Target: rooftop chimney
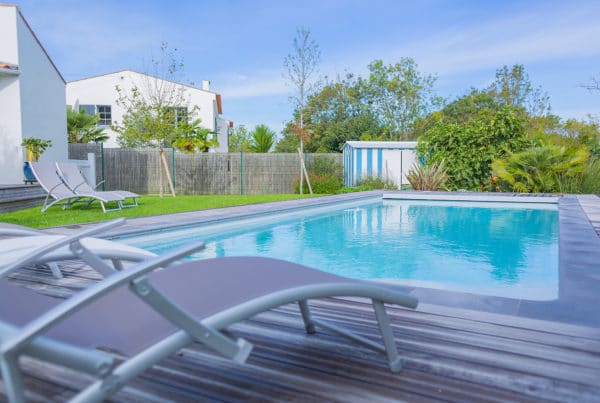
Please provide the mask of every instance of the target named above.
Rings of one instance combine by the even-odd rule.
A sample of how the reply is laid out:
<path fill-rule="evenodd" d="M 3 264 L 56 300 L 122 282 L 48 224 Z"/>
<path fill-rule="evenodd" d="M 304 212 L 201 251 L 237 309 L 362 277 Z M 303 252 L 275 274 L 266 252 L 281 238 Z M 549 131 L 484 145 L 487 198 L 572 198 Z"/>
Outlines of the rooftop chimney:
<path fill-rule="evenodd" d="M 206 91 L 210 91 L 210 81 L 208 80 L 202 80 L 202 89 Z"/>

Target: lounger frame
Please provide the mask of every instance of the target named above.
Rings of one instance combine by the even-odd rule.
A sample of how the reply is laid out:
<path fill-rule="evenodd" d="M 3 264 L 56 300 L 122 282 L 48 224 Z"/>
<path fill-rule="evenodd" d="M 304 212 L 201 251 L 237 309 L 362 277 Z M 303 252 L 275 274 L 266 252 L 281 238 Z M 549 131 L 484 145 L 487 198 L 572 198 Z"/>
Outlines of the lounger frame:
<path fill-rule="evenodd" d="M 252 349 L 252 344 L 242 339 L 232 339 L 221 331 L 231 325 L 260 313 L 288 303 L 298 303 L 307 333 L 315 333 L 315 326 L 327 329 L 377 351 L 386 353 L 390 370 L 395 372 L 401 370 L 401 363 L 384 303 L 388 303 L 413 308 L 418 304 L 415 298 L 366 282 L 344 282 L 301 286 L 261 296 L 198 321 L 152 285 L 146 275 L 159 267 L 163 267 L 205 247 L 203 243 L 195 243 L 145 261 L 123 271 L 114 272 L 111 276 L 73 296 L 20 329 L 0 322 L 0 364 L 6 389 L 10 402 L 21 403 L 24 399 L 23 383 L 18 364 L 19 356 L 25 355 L 88 373 L 99 378 L 73 398 L 73 402 L 88 402 L 101 401 L 117 391 L 127 383 L 153 365 L 195 341 L 202 343 L 239 363 L 244 363 Z M 62 320 L 96 300 L 123 286 L 128 286 L 132 293 L 181 329 L 113 368 L 114 356 L 100 351 L 83 349 L 44 338 L 44 333 Z M 311 299 L 344 296 L 371 298 L 383 341 L 383 346 L 340 328 L 312 318 L 307 301 Z M 64 239 L 60 246 L 69 244 L 75 254 L 89 254 L 78 240 L 91 234 L 94 229 Z"/>

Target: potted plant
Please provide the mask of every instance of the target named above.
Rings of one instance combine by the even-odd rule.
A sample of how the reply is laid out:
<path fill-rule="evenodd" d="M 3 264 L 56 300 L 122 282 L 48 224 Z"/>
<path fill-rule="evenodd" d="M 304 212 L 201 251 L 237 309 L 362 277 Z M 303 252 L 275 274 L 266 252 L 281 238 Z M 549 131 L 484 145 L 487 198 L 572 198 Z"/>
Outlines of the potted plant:
<path fill-rule="evenodd" d="M 38 138 L 30 137 L 24 137 L 22 141 L 21 145 L 26 148 L 27 160 L 24 164 L 25 183 L 29 182 L 32 183 L 36 181 L 36 179 L 30 167 L 28 162 L 33 161 L 38 161 L 40 156 L 42 155 L 47 148 L 51 146 L 52 142 L 51 140 L 46 140 Z"/>

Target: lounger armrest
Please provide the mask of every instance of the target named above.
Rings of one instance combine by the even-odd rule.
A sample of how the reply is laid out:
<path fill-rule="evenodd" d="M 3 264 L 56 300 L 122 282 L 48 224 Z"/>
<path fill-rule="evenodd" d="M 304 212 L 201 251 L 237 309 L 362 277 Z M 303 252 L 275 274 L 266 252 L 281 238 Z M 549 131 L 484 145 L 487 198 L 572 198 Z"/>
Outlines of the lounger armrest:
<path fill-rule="evenodd" d="M 84 181 L 78 184 L 74 187 L 73 188 L 72 190 L 75 192 L 77 189 L 78 188 L 83 185 L 87 183 Z"/>
<path fill-rule="evenodd" d="M 60 186 L 64 185 L 63 181 L 62 183 L 62 179 L 61 177 L 61 182 L 56 184 L 56 185 L 51 188 L 48 190 L 48 194 L 52 194 L 53 190 Z"/>
<path fill-rule="evenodd" d="M 103 180 L 97 184 L 94 188 L 94 189 L 98 189 L 104 182 L 105 184 L 105 180 Z"/>
<path fill-rule="evenodd" d="M 19 337 L 6 342 L 3 346 L 6 351 L 12 350 L 17 351 L 28 345 L 32 340 L 41 335 L 47 330 L 58 323 L 63 319 L 76 312 L 119 287 L 129 284 L 130 281 L 156 269 L 167 265 L 205 247 L 204 242 L 195 242 L 159 256 L 147 260 L 123 271 L 116 272 L 104 280 L 71 297 L 23 327 Z M 93 229 L 79 233 L 88 236 Z"/>
<path fill-rule="evenodd" d="M 112 220 L 108 222 L 97 225 L 89 229 L 78 232 L 75 234 L 69 235 L 36 250 L 25 259 L 14 263 L 0 270 L 0 278 L 21 267 L 39 260 L 44 255 L 63 246 L 68 245 L 83 238 L 95 235 L 103 232 L 125 223 L 125 218 L 119 218 L 121 219 Z"/>

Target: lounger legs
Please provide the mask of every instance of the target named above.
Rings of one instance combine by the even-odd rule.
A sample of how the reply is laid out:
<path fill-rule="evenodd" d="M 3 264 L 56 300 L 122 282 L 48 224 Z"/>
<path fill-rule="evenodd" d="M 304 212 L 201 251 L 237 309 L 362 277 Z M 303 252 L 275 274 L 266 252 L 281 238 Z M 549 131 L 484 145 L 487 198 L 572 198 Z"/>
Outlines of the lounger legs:
<path fill-rule="evenodd" d="M 386 352 L 391 372 L 399 372 L 401 368 L 401 361 L 397 351 L 396 345 L 388 316 L 385 309 L 383 302 L 375 300 L 372 300 L 372 302 L 376 317 L 379 325 L 382 338 L 384 342 Z"/>
<path fill-rule="evenodd" d="M 11 354 L 4 354 L 0 360 L 2 379 L 6 390 L 6 394 L 10 403 L 21 403 L 25 401 L 24 396 L 24 388 L 21 374 L 18 365 L 18 357 Z"/>
<path fill-rule="evenodd" d="M 385 353 L 387 357 L 389 366 L 392 372 L 396 372 L 400 371 L 402 366 L 389 320 L 383 302 L 376 300 L 372 300 L 374 311 L 377 319 L 384 345 L 383 346 L 340 327 L 318 320 L 312 318 L 308 304 L 306 300 L 302 300 L 298 302 L 307 333 L 311 334 L 315 333 L 315 326 L 319 326 L 323 328 L 348 338 L 367 347 L 379 352 Z"/>
<path fill-rule="evenodd" d="M 315 326 L 312 320 L 309 307 L 308 308 L 308 304 L 306 300 L 303 300 L 298 302 L 304 323 L 306 331 L 309 334 L 314 334 L 315 332 Z"/>

